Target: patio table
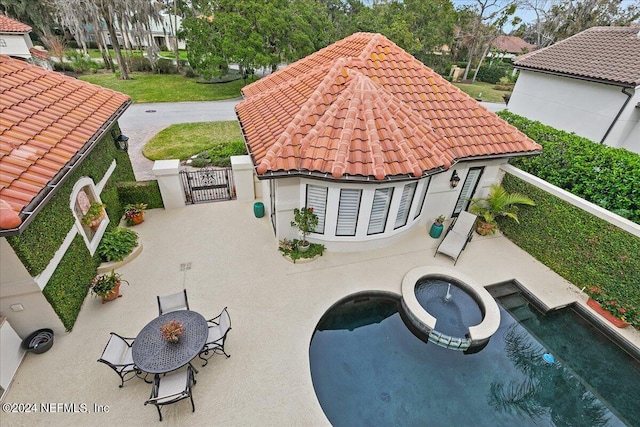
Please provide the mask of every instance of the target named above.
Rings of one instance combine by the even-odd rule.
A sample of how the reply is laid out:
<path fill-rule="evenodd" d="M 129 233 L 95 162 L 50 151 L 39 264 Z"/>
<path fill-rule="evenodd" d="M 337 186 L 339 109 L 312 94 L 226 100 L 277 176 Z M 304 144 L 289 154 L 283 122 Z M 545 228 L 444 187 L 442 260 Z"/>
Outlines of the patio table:
<path fill-rule="evenodd" d="M 133 361 L 137 367 L 144 372 L 153 374 L 170 372 L 184 366 L 197 356 L 204 346 L 208 335 L 208 325 L 206 319 L 199 313 L 188 310 L 180 310 L 161 315 L 150 322 L 140 331 L 133 344 L 132 349 Z M 163 339 L 160 326 L 172 320 L 176 320 L 184 325 L 184 332 L 177 343 L 171 343 Z"/>

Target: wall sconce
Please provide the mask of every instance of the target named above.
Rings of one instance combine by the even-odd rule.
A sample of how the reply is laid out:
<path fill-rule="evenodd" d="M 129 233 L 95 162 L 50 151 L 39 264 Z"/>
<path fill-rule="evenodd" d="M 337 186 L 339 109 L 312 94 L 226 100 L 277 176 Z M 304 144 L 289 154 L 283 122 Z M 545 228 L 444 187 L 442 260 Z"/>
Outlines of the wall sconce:
<path fill-rule="evenodd" d="M 129 138 L 126 136 L 122 134 L 120 134 L 115 140 L 115 144 L 117 149 L 121 151 L 127 152 L 128 150 L 128 142 Z"/>
<path fill-rule="evenodd" d="M 450 181 L 451 188 L 456 188 L 458 185 L 460 181 L 460 177 L 458 176 L 457 171 L 454 170 L 452 175 Z"/>

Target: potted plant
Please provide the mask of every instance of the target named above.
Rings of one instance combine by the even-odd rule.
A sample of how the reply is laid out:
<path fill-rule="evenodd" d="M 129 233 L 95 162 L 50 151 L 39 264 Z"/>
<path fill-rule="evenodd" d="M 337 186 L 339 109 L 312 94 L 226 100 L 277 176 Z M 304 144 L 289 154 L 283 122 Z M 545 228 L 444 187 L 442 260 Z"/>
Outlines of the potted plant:
<path fill-rule="evenodd" d="M 91 202 L 89 208 L 82 218 L 81 223 L 86 226 L 89 226 L 92 230 L 96 231 L 102 221 L 106 215 L 105 208 L 104 210 L 105 205 L 99 202 L 93 201 L 95 202 Z"/>
<path fill-rule="evenodd" d="M 112 269 L 110 273 L 101 274 L 96 276 L 91 282 L 90 289 L 95 295 L 101 297 L 103 300 L 103 304 L 122 296 L 119 292 L 120 286 L 123 282 L 129 284 L 127 281 L 122 279 L 121 275 Z"/>
<path fill-rule="evenodd" d="M 318 217 L 313 211 L 313 207 L 310 208 L 304 207 L 300 209 L 296 208 L 294 210 L 294 221 L 291 222 L 291 226 L 299 229 L 302 239 L 298 244 L 298 250 L 303 252 L 309 249 L 309 243 L 306 239 L 307 235 L 315 230 L 315 228 L 318 224 Z"/>
<path fill-rule="evenodd" d="M 501 216 L 510 218 L 519 223 L 516 213 L 517 209 L 517 205 L 524 205 L 535 206 L 535 204 L 530 198 L 518 193 L 507 193 L 501 184 L 493 184 L 490 188 L 489 195 L 484 198 L 471 199 L 471 203 L 470 212 L 478 216 L 476 231 L 481 235 L 493 234 L 498 229 L 496 218 Z"/>
<path fill-rule="evenodd" d="M 439 216 L 435 218 L 434 222 L 432 225 L 429 233 L 432 238 L 439 238 L 443 230 L 443 224 L 446 218 L 444 215 L 439 215 Z"/>
<path fill-rule="evenodd" d="M 144 212 L 147 208 L 147 204 L 141 203 L 135 204 L 129 204 L 125 206 L 125 210 L 124 214 L 127 225 L 131 226 L 139 224 L 144 221 Z"/>
<path fill-rule="evenodd" d="M 183 335 L 184 331 L 184 326 L 181 322 L 174 320 L 170 320 L 162 325 L 160 329 L 162 334 L 163 339 L 170 343 L 178 343 L 179 337 Z"/>

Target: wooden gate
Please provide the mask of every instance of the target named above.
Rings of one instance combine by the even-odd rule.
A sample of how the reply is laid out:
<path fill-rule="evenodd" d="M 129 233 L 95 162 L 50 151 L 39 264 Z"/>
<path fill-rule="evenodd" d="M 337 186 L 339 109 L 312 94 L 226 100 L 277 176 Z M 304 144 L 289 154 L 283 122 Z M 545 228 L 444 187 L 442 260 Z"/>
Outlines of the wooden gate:
<path fill-rule="evenodd" d="M 182 170 L 180 173 L 187 203 L 191 204 L 223 200 L 231 200 L 236 198 L 233 180 L 232 168 L 218 168 L 208 167 L 192 171 Z"/>

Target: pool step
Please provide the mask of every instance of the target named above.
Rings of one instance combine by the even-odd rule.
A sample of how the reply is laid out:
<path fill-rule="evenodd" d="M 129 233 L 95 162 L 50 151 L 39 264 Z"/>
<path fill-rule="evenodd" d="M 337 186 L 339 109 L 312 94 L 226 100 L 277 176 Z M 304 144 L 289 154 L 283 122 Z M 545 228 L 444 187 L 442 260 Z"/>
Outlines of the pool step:
<path fill-rule="evenodd" d="M 511 283 L 506 283 L 502 284 L 489 286 L 486 289 L 491 295 L 494 299 L 498 300 L 504 297 L 515 294 L 520 294 L 520 290 L 515 284 Z"/>

